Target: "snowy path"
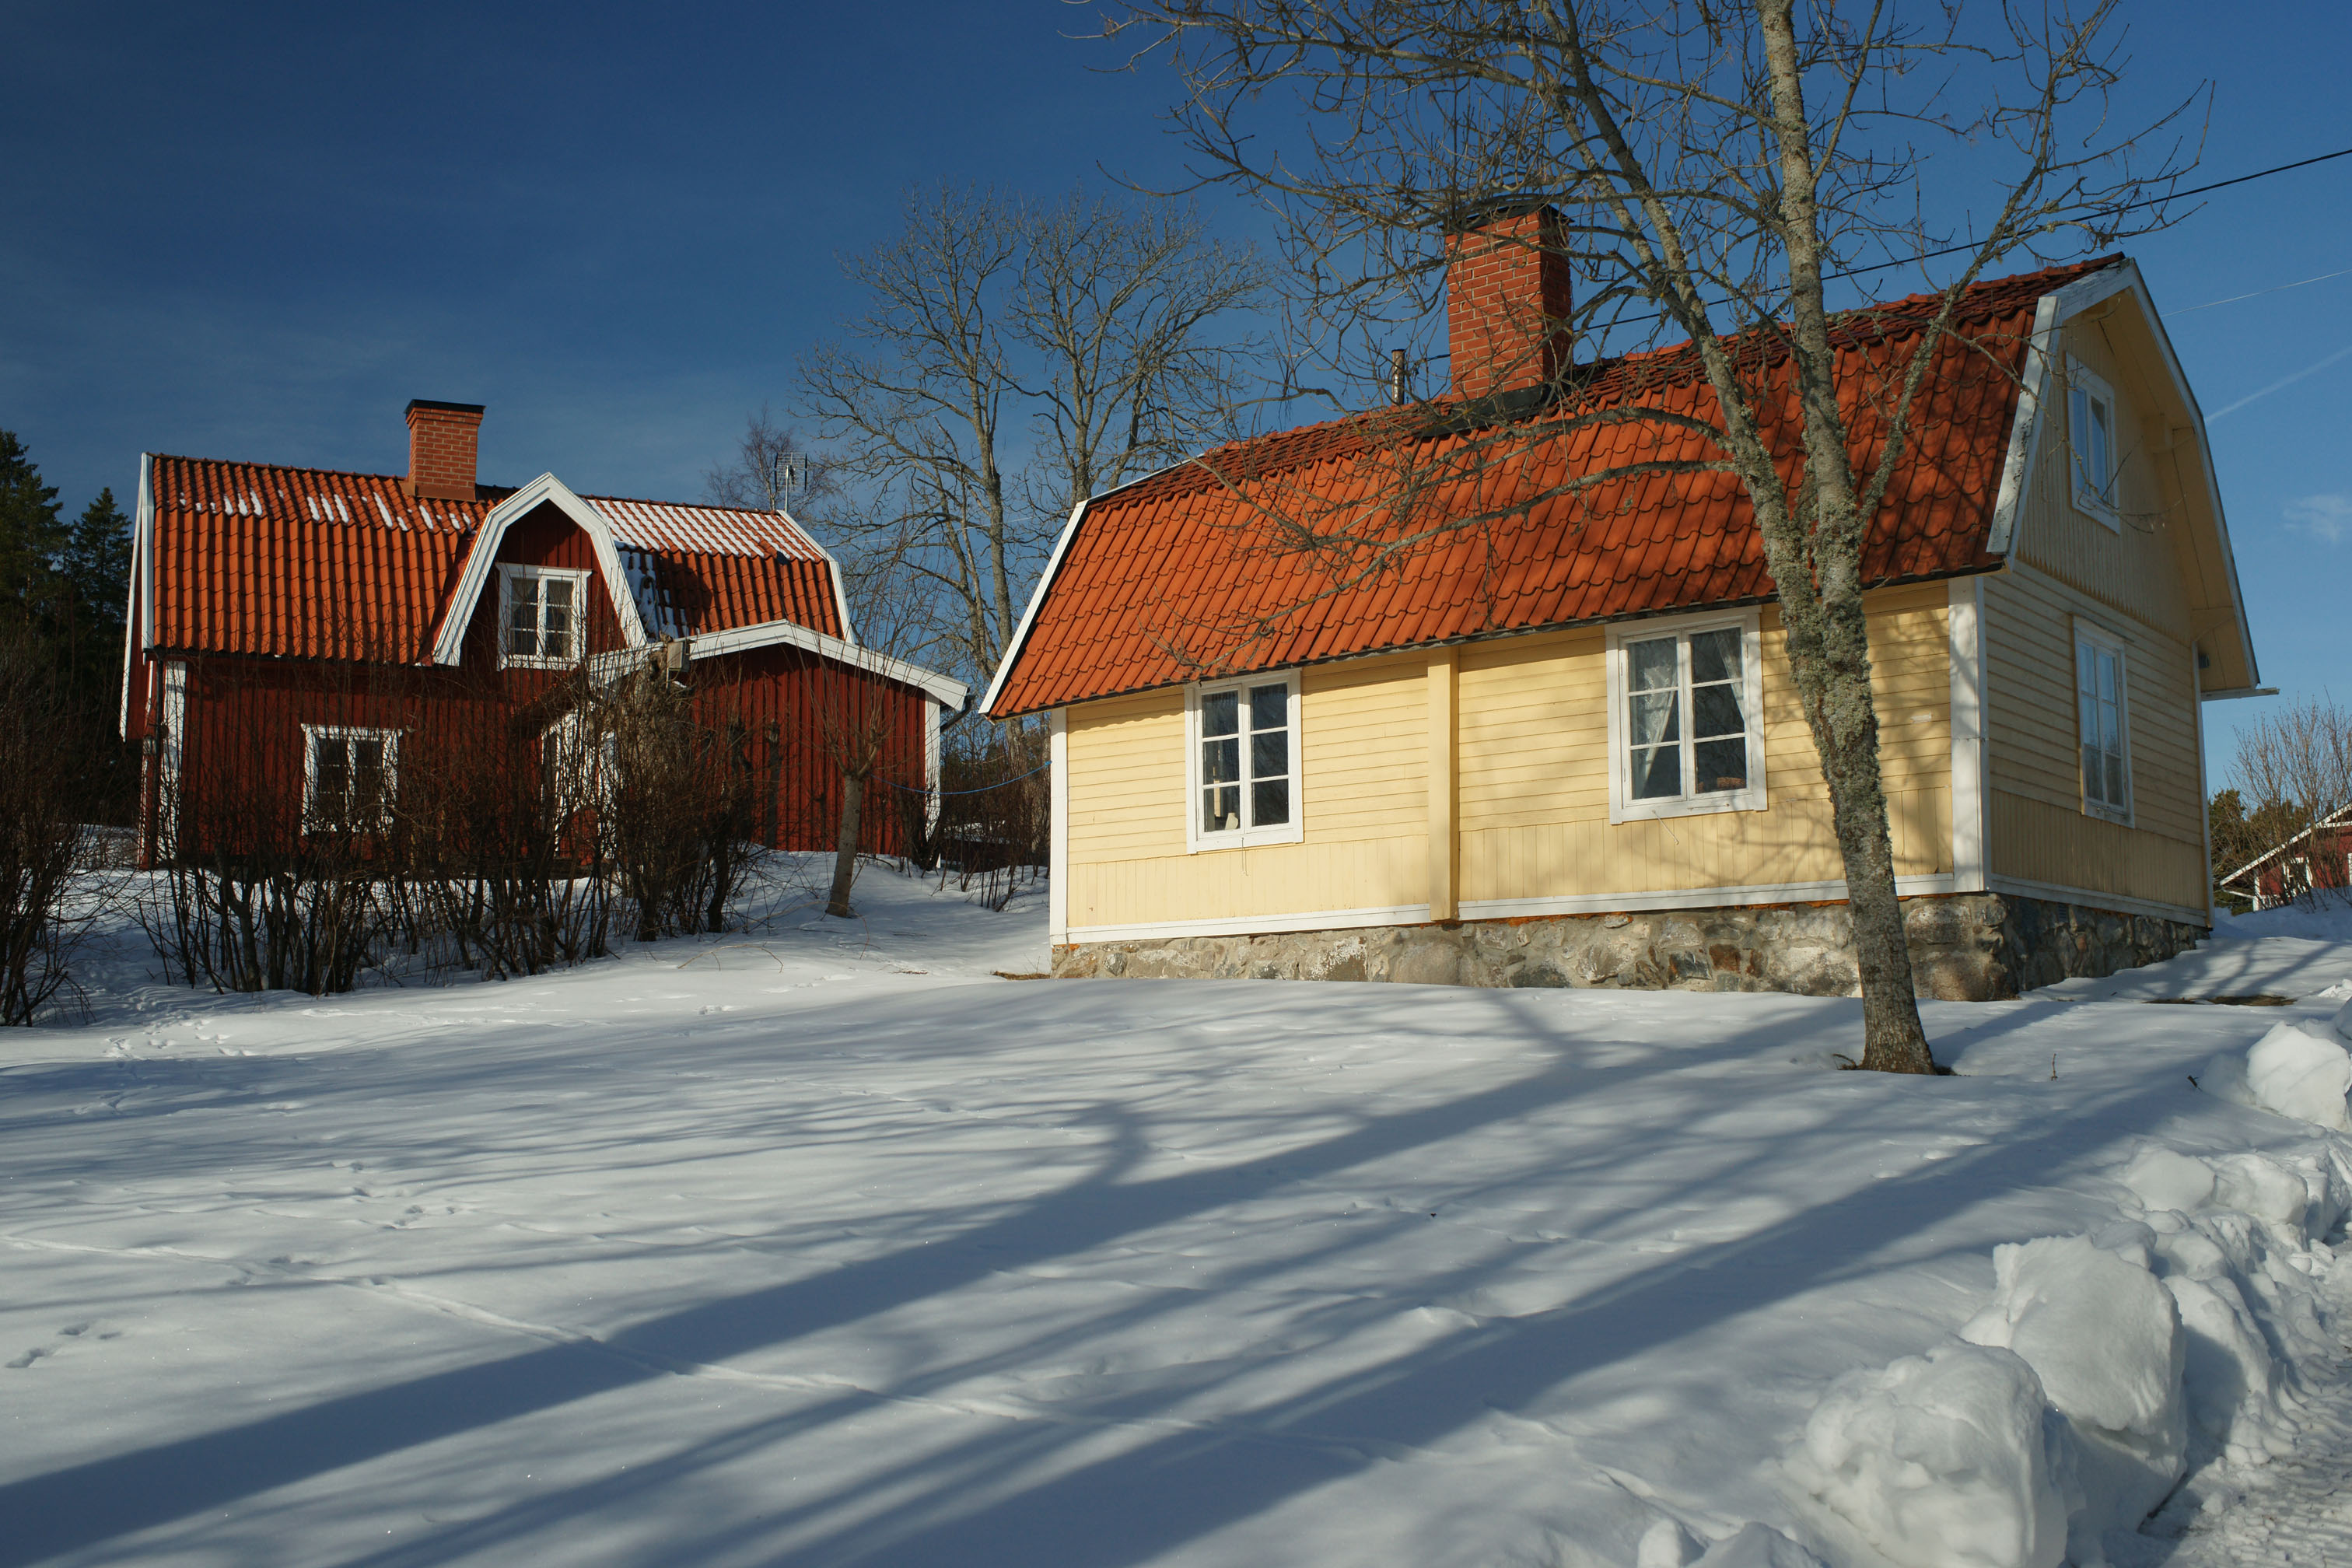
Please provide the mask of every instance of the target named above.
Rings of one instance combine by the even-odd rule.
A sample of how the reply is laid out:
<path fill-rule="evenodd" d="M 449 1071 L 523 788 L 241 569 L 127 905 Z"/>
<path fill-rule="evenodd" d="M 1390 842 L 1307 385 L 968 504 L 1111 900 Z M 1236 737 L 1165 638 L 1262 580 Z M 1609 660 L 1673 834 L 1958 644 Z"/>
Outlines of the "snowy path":
<path fill-rule="evenodd" d="M 2132 1210 L 2116 1173 L 2152 1138 L 2189 1152 L 2308 1152 L 2316 1131 L 2197 1092 L 2187 1075 L 2306 1007 L 2153 1006 L 2148 997 L 2311 993 L 2352 973 L 2352 943 L 2324 931 L 2222 943 L 2162 970 L 1927 1016 L 1958 1077 L 1922 1086 L 1822 1070 L 1855 1029 L 1855 1004 L 1809 999 L 1269 984 L 1007 984 L 991 973 L 1041 968 L 1034 912 L 991 915 L 870 873 L 867 925 L 664 949 L 536 981 L 308 998 L 211 999 L 123 981 L 91 1027 L 0 1041 L 0 1564 L 855 1563 L 1632 1563 L 1642 1534 L 1667 1518 L 1706 1539 L 1791 1514 L 1777 1460 L 1833 1377 L 1946 1342 L 1989 1298 L 1997 1243 L 2093 1230 Z M 2200 1568 L 2253 1525 L 2252 1502 L 2173 1557 Z M 2325 1465 L 2316 1454 L 2272 1467 L 2273 1503 Z"/>
<path fill-rule="evenodd" d="M 2352 1343 L 2332 1364 L 2314 1369 L 2300 1414 L 2301 1441 L 2295 1452 L 2246 1479 L 2245 1490 L 2229 1492 L 2221 1500 L 2228 1505 L 2196 1522 L 2168 1554 L 2152 1552 L 2147 1561 L 2171 1568 L 2242 1568 L 2249 1564 L 2298 1564 L 2319 1568 L 2352 1566 Z M 2330 1281 L 2342 1325 L 2352 1321 L 2352 1270 L 2339 1270 Z"/>

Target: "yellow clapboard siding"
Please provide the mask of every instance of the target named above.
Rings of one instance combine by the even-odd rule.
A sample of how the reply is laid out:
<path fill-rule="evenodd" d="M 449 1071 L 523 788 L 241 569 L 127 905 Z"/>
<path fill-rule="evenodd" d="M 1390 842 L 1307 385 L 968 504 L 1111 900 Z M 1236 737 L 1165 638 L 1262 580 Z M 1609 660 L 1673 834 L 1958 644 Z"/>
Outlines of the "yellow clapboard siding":
<path fill-rule="evenodd" d="M 1183 693 L 1173 690 L 1081 706 L 1068 714 L 1070 913 L 1074 926 L 1132 925 L 1419 905 L 1429 896 L 1429 656 L 1402 654 L 1306 670 L 1300 704 L 1303 843 L 1186 854 Z M 1768 809 L 1610 825 L 1604 634 L 1597 627 L 1497 639 L 1459 648 L 1455 723 L 1462 897 L 1472 899 L 1593 895 L 1837 879 L 1826 789 L 1789 683 L 1777 614 L 1761 615 Z M 1945 589 L 1934 584 L 1884 592 L 1872 598 L 1874 676 L 1885 729 L 1883 760 L 1899 868 L 1906 876 L 1949 869 L 1950 815 Z"/>

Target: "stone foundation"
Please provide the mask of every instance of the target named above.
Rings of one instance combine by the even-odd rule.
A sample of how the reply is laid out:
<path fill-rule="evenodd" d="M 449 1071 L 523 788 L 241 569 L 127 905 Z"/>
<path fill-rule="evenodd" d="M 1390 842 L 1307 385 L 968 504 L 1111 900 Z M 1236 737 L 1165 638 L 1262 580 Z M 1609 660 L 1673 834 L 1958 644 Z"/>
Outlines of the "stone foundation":
<path fill-rule="evenodd" d="M 1846 905 L 1839 902 L 1452 922 L 1244 936 L 1174 938 L 1071 945 L 1055 950 L 1055 977 L 1157 977 L 1349 980 L 1505 987 L 1531 986 L 1788 992 L 1816 995 L 1856 994 L 1858 983 Z M 2003 1000 L 2071 976 L 2101 976 L 2173 956 L 2195 946 L 2207 931 L 2200 925 L 2023 897 L 1986 893 L 1905 900 L 1905 920 L 1919 996 L 1949 1000 Z"/>

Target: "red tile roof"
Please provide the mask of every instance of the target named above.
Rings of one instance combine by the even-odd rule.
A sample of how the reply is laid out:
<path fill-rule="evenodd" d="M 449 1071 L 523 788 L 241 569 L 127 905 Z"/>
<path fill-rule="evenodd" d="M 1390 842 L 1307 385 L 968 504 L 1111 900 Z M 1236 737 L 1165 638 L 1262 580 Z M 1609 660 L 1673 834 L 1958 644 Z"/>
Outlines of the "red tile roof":
<path fill-rule="evenodd" d="M 1719 458 L 1706 436 L 1645 416 L 1657 412 L 1714 422 L 1717 403 L 1689 345 L 1599 363 L 1551 407 L 1470 429 L 1436 408 L 1383 410 L 1228 445 L 1087 502 L 1009 661 L 989 710 L 1002 717 L 1199 679 L 1511 632 L 1772 597 L 1773 586 L 1743 487 L 1730 473 L 1645 471 L 1634 466 Z M 1986 547 L 2036 306 L 2042 296 L 2120 258 L 2111 257 L 1971 287 L 1913 405 L 1912 436 L 1864 541 L 1865 579 L 1874 584 L 1994 568 Z M 1835 328 L 1840 396 L 1857 466 L 1866 474 L 1884 447 L 1880 407 L 1940 302 L 1922 294 L 1845 315 Z M 1784 357 L 1754 340 L 1741 353 L 1746 373 L 1769 379 L 1760 410 L 1790 483 L 1796 472 L 1793 405 Z"/>
<path fill-rule="evenodd" d="M 415 500 L 391 477 L 157 455 L 152 460 L 155 645 L 160 651 L 423 660 L 474 539 L 488 511 L 512 490 L 482 486 L 473 502 Z M 702 633 L 785 618 L 833 637 L 844 636 L 829 557 L 783 514 L 599 497 L 582 497 L 610 522 L 646 626 L 656 632 Z"/>

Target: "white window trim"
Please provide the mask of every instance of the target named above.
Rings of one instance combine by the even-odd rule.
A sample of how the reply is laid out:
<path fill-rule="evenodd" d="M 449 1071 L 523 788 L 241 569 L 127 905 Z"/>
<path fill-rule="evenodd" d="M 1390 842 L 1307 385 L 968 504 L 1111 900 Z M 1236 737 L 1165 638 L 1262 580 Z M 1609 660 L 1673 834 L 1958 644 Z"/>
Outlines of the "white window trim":
<path fill-rule="evenodd" d="M 1185 816 L 1187 854 L 1302 842 L 1306 805 L 1302 740 L 1301 686 L 1298 670 L 1262 672 L 1244 677 L 1188 685 L 1185 699 Z M 1280 826 L 1208 833 L 1201 827 L 1201 708 L 1204 695 L 1278 683 L 1286 684 L 1290 765 L 1290 821 Z"/>
<path fill-rule="evenodd" d="M 2085 815 L 2127 827 L 2134 826 L 2137 795 L 2133 770 L 2129 694 L 2130 650 L 2127 641 L 2100 623 L 2080 616 L 2074 616 L 2070 684 L 2077 721 L 2075 750 L 2082 809 Z M 2087 777 L 2082 777 L 2081 670 L 2082 649 L 2087 645 L 2110 650 L 2116 656 L 2118 730 L 2123 763 L 2124 805 L 2118 808 L 2090 797 Z"/>
<path fill-rule="evenodd" d="M 584 654 L 586 609 L 591 573 L 585 570 L 500 563 L 497 636 L 500 668 L 564 669 L 577 667 Z M 572 602 L 574 654 L 570 658 L 514 655 L 508 652 L 512 584 L 517 578 L 543 579 L 569 579 L 574 584 Z"/>
<path fill-rule="evenodd" d="M 377 739 L 384 743 L 385 802 L 383 815 L 373 828 L 378 832 L 390 826 L 390 808 L 398 793 L 398 753 L 402 731 L 367 727 L 303 724 L 305 779 L 302 816 L 303 830 L 351 831 L 351 825 L 321 823 L 319 806 L 317 766 L 317 742 L 323 739 Z"/>
<path fill-rule="evenodd" d="M 1610 819 L 1612 824 L 1737 811 L 1760 811 L 1767 808 L 1764 720 L 1762 702 L 1759 612 L 1751 608 L 1738 612 L 1652 618 L 1612 624 L 1607 631 L 1606 659 L 1610 796 Z M 1748 784 L 1743 790 L 1656 800 L 1635 800 L 1632 793 L 1625 707 L 1625 646 L 1673 635 L 1679 637 L 1730 626 L 1741 630 L 1745 712 L 1748 719 Z M 1687 747 L 1689 722 L 1685 713 L 1684 730 Z"/>
<path fill-rule="evenodd" d="M 2120 405 L 2110 384 L 2071 354 L 2066 361 L 2069 382 L 2067 458 L 2069 486 L 2075 508 L 2119 533 L 2121 518 L 2113 496 L 2120 477 Z M 2104 478 L 2105 496 L 2086 483 L 2081 443 L 2084 434 L 2076 428 L 2072 393 L 2078 388 L 2105 405 L 2109 415 L 2109 471 Z"/>

